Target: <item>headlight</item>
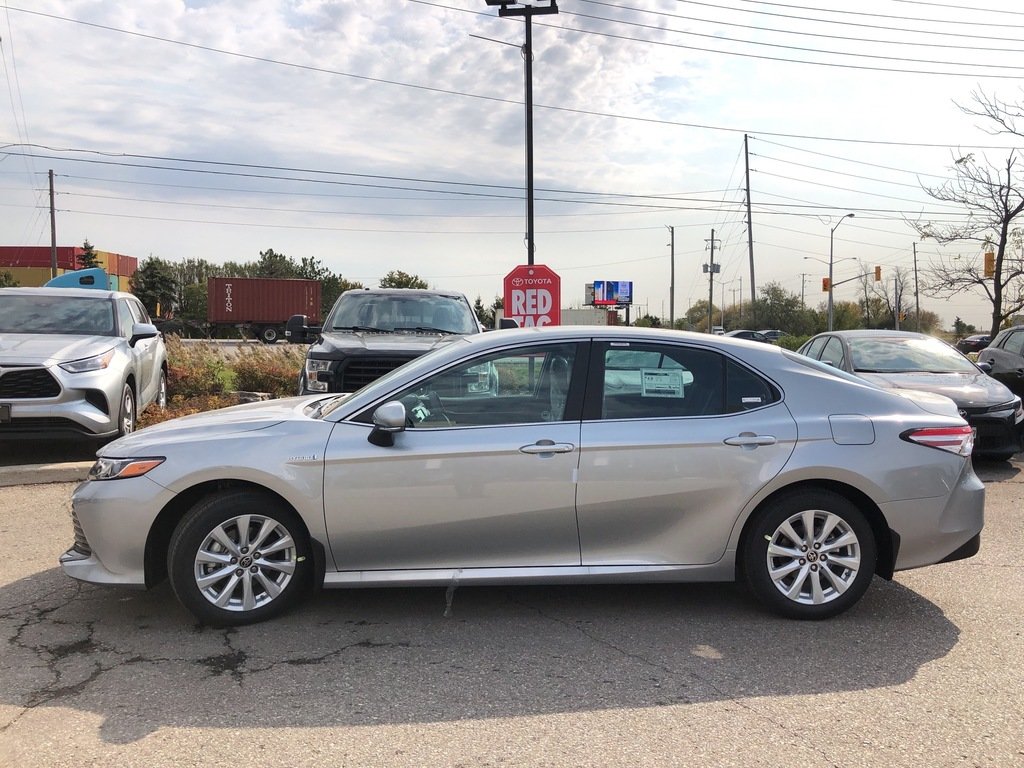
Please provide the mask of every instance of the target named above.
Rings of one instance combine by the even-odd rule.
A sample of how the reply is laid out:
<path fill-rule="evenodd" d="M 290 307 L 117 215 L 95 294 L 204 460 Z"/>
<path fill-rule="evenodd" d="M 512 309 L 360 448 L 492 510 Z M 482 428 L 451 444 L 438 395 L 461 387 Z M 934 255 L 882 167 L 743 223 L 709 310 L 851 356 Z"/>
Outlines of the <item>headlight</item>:
<path fill-rule="evenodd" d="M 149 457 L 145 458 L 99 458 L 88 473 L 88 480 L 100 480 L 123 479 L 142 476 L 165 461 L 165 457 Z"/>
<path fill-rule="evenodd" d="M 328 383 L 319 381 L 318 376 L 319 372 L 328 372 L 330 368 L 330 360 L 307 359 L 305 364 L 306 378 L 306 383 L 308 390 L 316 392 L 326 392 L 329 390 Z"/>
<path fill-rule="evenodd" d="M 1019 424 L 1024 418 L 1024 407 L 1022 407 L 1022 402 L 1020 397 L 1016 397 L 1013 403 L 1015 419 L 1015 424 Z"/>
<path fill-rule="evenodd" d="M 99 355 L 84 359 L 60 364 L 61 368 L 71 373 L 79 373 L 105 369 L 109 366 L 114 356 L 114 348 L 106 352 Z"/>

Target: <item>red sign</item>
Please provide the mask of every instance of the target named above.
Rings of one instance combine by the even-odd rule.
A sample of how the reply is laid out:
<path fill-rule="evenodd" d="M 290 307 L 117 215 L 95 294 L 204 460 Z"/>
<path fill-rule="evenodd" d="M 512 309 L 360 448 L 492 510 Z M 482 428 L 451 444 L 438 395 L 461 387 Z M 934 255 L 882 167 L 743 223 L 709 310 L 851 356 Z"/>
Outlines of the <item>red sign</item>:
<path fill-rule="evenodd" d="M 545 265 L 519 265 L 504 277 L 503 317 L 516 319 L 520 327 L 553 326 L 560 325 L 560 277 Z"/>

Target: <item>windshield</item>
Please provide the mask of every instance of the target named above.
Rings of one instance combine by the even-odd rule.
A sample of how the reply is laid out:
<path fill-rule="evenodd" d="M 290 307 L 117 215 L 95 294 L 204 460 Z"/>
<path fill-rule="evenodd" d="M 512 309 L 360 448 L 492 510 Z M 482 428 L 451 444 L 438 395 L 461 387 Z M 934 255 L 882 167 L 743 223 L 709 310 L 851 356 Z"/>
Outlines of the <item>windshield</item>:
<path fill-rule="evenodd" d="M 0 332 L 9 333 L 87 335 L 115 336 L 113 303 L 105 297 L 92 298 L 67 296 L 39 295 L 0 292 Z"/>
<path fill-rule="evenodd" d="M 452 334 L 474 333 L 479 329 L 470 307 L 461 297 L 432 294 L 384 294 L 369 292 L 349 292 L 342 295 L 327 320 L 324 328 L 335 331 L 346 330 L 384 332 L 407 331 Z"/>
<path fill-rule="evenodd" d="M 938 339 L 927 337 L 886 337 L 882 338 L 850 338 L 850 348 L 854 372 L 863 373 L 888 373 L 911 372 L 940 373 L 977 373 L 978 369 L 958 351 Z"/>

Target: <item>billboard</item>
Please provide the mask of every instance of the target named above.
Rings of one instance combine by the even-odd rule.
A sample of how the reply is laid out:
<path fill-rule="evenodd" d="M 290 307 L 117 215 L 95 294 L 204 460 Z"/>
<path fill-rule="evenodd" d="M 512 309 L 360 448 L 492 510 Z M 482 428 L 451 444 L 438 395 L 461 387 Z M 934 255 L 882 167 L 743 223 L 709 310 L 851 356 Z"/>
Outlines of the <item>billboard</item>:
<path fill-rule="evenodd" d="M 598 306 L 623 306 L 632 304 L 632 281 L 614 281 L 594 280 L 593 285 L 593 305 Z"/>

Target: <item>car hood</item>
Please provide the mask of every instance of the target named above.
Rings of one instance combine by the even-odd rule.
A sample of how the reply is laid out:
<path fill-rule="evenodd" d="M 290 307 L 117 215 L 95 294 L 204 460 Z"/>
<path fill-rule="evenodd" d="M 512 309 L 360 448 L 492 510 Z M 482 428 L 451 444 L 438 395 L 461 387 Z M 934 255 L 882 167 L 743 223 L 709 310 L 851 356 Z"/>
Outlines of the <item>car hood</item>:
<path fill-rule="evenodd" d="M 926 391 L 946 396 L 952 399 L 961 407 L 982 407 L 1005 403 L 1013 400 L 1013 395 L 1002 383 L 980 371 L 976 373 L 924 373 L 920 372 L 904 373 L 857 373 L 858 376 L 884 387 Z"/>
<path fill-rule="evenodd" d="M 0 362 L 42 365 L 50 365 L 71 360 L 83 359 L 110 349 L 119 340 L 114 337 L 53 334 L 22 334 L 0 333 Z"/>
<path fill-rule="evenodd" d="M 148 427 L 116 440 L 102 447 L 96 455 L 113 457 L 152 454 L 159 455 L 162 448 L 173 443 L 200 441 L 264 429 L 289 420 L 306 419 L 305 406 L 325 398 L 321 395 L 287 398 L 239 405 L 177 418 Z"/>
<path fill-rule="evenodd" d="M 326 331 L 321 338 L 310 350 L 310 354 L 342 352 L 350 353 L 374 353 L 378 352 L 386 354 L 403 353 L 423 354 L 460 336 L 455 335 L 430 333 L 386 333 L 336 332 Z"/>

